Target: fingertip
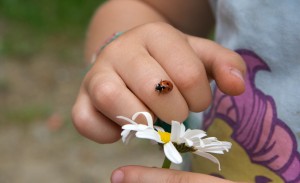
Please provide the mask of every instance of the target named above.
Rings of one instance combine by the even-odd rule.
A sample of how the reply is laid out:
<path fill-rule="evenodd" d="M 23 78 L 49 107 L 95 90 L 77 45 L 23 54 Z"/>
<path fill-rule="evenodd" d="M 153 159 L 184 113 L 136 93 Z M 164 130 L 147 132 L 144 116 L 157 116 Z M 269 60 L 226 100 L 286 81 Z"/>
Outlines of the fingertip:
<path fill-rule="evenodd" d="M 124 173 L 121 169 L 117 169 L 115 170 L 114 170 L 111 176 L 111 182 L 114 183 L 122 183 L 124 179 Z"/>
<path fill-rule="evenodd" d="M 245 84 L 244 75 L 243 71 L 233 67 L 224 67 L 223 69 L 215 78 L 217 85 L 222 92 L 229 95 L 234 96 L 242 94 L 245 90 Z"/>
<path fill-rule="evenodd" d="M 230 73 L 232 78 L 234 78 L 232 82 L 232 86 L 233 85 L 231 90 L 228 90 L 228 94 L 235 96 L 238 95 L 242 94 L 245 90 L 245 82 L 244 77 L 245 77 L 243 73 L 239 70 L 235 68 L 230 68 L 229 70 L 229 74 Z"/>
<path fill-rule="evenodd" d="M 88 97 L 85 93 L 81 93 L 78 97 L 77 100 L 72 109 L 72 119 L 73 125 L 78 132 L 79 133 L 89 139 L 102 144 L 111 143 L 118 141 L 121 137 L 120 132 L 121 134 L 121 130 L 120 126 L 113 122 L 105 116 L 100 113 L 94 109 Z"/>
<path fill-rule="evenodd" d="M 243 82 L 244 82 L 244 77 L 241 71 L 235 68 L 229 68 L 229 71 L 231 75 L 235 76 L 235 77 Z"/>
<path fill-rule="evenodd" d="M 83 111 L 78 111 L 78 113 L 74 115 L 73 120 L 73 125 L 77 131 L 78 133 L 87 138 L 101 144 L 106 144 L 113 143 L 117 141 L 121 138 L 121 130 L 119 126 L 100 114 L 86 110 L 81 110 Z"/>
<path fill-rule="evenodd" d="M 111 182 L 114 183 L 124 183 L 141 182 L 145 183 L 156 182 L 161 182 L 159 181 L 154 180 L 153 175 L 158 175 L 158 173 L 162 173 L 163 172 L 159 172 L 156 168 L 150 168 L 142 166 L 134 165 L 126 165 L 128 166 L 119 167 L 118 169 L 114 170 L 111 176 Z"/>

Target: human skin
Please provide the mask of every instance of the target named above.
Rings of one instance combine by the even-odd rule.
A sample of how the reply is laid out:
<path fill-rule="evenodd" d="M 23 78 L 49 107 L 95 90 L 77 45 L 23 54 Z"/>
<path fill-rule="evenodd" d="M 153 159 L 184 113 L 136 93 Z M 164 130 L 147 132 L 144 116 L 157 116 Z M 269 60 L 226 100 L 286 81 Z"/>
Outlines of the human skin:
<path fill-rule="evenodd" d="M 229 95 L 240 95 L 245 89 L 243 77 L 246 71 L 244 62 L 240 56 L 234 52 L 219 45 L 212 41 L 202 38 L 207 36 L 211 30 L 214 24 L 208 1 L 190 0 L 186 1 L 178 0 L 111 0 L 97 10 L 90 24 L 87 36 L 85 55 L 87 62 L 91 59 L 92 55 L 111 34 L 120 31 L 124 32 L 122 35 L 105 47 L 98 56 L 96 61 L 86 75 L 81 85 L 77 99 L 73 107 L 72 114 L 74 125 L 83 136 L 100 143 L 113 143 L 120 139 L 121 126 L 125 123 L 115 117 L 119 115 L 128 117 L 139 111 L 150 112 L 155 118 L 157 117 L 167 122 L 171 122 L 171 120 L 184 121 L 187 117 L 190 111 L 197 112 L 202 111 L 209 106 L 212 96 L 209 82 L 214 79 L 220 90 Z M 171 81 L 174 85 L 173 89 L 169 94 L 160 95 L 155 90 L 155 85 L 163 79 Z M 132 168 L 128 167 L 122 169 L 126 176 L 132 170 L 136 171 L 139 167 Z M 141 119 L 137 119 L 141 123 L 146 123 Z M 196 174 L 187 174 L 191 176 Z M 203 175 L 197 174 L 197 177 Z"/>

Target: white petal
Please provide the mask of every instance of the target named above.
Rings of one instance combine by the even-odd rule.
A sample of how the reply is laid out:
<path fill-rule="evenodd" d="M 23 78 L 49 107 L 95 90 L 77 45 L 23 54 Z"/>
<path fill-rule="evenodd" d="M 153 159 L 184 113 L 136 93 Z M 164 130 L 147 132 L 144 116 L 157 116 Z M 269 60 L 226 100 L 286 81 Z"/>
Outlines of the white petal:
<path fill-rule="evenodd" d="M 180 125 L 180 136 L 181 136 L 185 133 L 186 129 L 184 124 L 182 122 Z M 178 123 L 179 123 L 179 122 L 178 121 Z"/>
<path fill-rule="evenodd" d="M 130 132 L 129 130 L 123 130 L 121 133 L 123 143 L 125 143 L 126 140 Z"/>
<path fill-rule="evenodd" d="M 183 159 L 182 161 L 182 157 L 175 147 L 171 141 L 165 144 L 164 145 L 164 152 L 167 158 L 172 162 L 176 164 L 178 164 L 182 163 Z"/>
<path fill-rule="evenodd" d="M 207 150 L 204 152 L 207 152 L 217 154 L 224 154 L 223 150 Z"/>
<path fill-rule="evenodd" d="M 126 138 L 124 138 L 122 137 L 123 142 L 124 144 L 128 144 L 131 139 L 133 138 L 135 133 L 129 133 Z"/>
<path fill-rule="evenodd" d="M 134 125 L 130 124 L 125 124 L 127 125 L 123 125 L 122 128 L 122 129 L 126 130 L 130 130 L 139 131 L 147 129 L 147 128 L 151 128 L 151 127 L 141 124 Z"/>
<path fill-rule="evenodd" d="M 177 142 L 179 140 L 181 133 L 181 127 L 180 123 L 176 121 L 172 121 L 171 130 L 171 141 L 173 142 Z"/>
<path fill-rule="evenodd" d="M 226 151 L 228 152 L 229 148 L 225 147 L 221 145 L 215 145 L 217 146 L 208 147 L 204 147 L 205 150 L 206 148 L 206 152 L 211 152 L 216 153 L 218 153 L 214 151 L 223 151 L 221 152 Z"/>
<path fill-rule="evenodd" d="M 223 141 L 222 142 L 223 146 L 228 153 L 228 150 L 232 147 L 232 143 L 231 142 Z"/>
<path fill-rule="evenodd" d="M 139 112 L 135 113 L 132 117 L 132 120 L 134 120 L 140 115 L 144 115 L 145 119 L 146 118 L 148 126 L 154 127 L 153 126 L 153 120 L 151 114 L 147 112 Z"/>
<path fill-rule="evenodd" d="M 208 137 L 204 139 L 203 138 L 203 142 L 206 144 L 208 144 L 218 141 L 216 137 Z"/>
<path fill-rule="evenodd" d="M 121 132 L 121 136 L 127 136 L 130 132 L 130 130 L 124 130 Z"/>
<path fill-rule="evenodd" d="M 124 130 L 137 130 L 137 124 L 125 124 L 127 125 L 123 125 L 122 128 Z"/>
<path fill-rule="evenodd" d="M 218 169 L 221 170 L 220 163 L 218 159 L 212 155 L 208 153 L 197 151 L 193 152 L 198 155 L 208 159 L 217 164 L 218 164 Z"/>
<path fill-rule="evenodd" d="M 138 124 L 136 122 L 130 119 L 123 116 L 117 116 L 116 118 L 122 119 L 132 124 Z"/>
<path fill-rule="evenodd" d="M 185 142 L 186 145 L 190 147 L 193 146 L 194 143 L 192 143 L 194 142 L 186 138 L 184 138 Z"/>
<path fill-rule="evenodd" d="M 139 131 L 136 133 L 136 137 L 140 138 L 153 140 L 160 143 L 163 143 L 160 138 L 160 135 L 154 130 L 148 129 L 143 131 Z"/>
<path fill-rule="evenodd" d="M 194 146 L 198 147 L 196 148 L 201 148 L 205 147 L 205 144 L 204 144 L 202 139 L 198 139 L 194 141 Z"/>
<path fill-rule="evenodd" d="M 162 127 L 156 126 L 153 127 L 158 131 L 160 131 L 165 132 L 165 131 Z"/>
<path fill-rule="evenodd" d="M 184 135 L 184 137 L 191 139 L 192 138 L 202 138 L 206 136 L 206 132 L 205 132 L 201 130 L 187 130 Z"/>

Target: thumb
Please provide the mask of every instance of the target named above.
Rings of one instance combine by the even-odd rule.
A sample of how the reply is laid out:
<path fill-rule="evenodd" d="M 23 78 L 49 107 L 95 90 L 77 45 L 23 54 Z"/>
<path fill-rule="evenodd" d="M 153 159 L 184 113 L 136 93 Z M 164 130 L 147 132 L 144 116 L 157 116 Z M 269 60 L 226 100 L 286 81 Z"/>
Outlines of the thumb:
<path fill-rule="evenodd" d="M 209 182 L 220 183 L 231 183 L 231 181 L 226 180 L 211 176 L 202 174 L 181 171 L 168 169 L 152 168 L 145 167 L 139 166 L 126 166 L 115 170 L 112 174 L 111 178 L 111 182 L 114 183 L 154 183 L 152 182 L 159 183 L 187 183 L 185 182 L 194 183 L 205 183 Z"/>
<path fill-rule="evenodd" d="M 238 95 L 243 93 L 245 89 L 245 83 L 243 79 L 246 73 L 246 67 L 245 63 L 242 58 L 239 54 L 220 45 L 210 40 L 205 39 L 191 36 L 188 36 L 188 41 L 191 46 L 198 56 L 203 63 L 205 67 L 207 74 L 210 78 L 215 80 L 217 85 L 220 90 L 226 94 L 231 95 Z"/>

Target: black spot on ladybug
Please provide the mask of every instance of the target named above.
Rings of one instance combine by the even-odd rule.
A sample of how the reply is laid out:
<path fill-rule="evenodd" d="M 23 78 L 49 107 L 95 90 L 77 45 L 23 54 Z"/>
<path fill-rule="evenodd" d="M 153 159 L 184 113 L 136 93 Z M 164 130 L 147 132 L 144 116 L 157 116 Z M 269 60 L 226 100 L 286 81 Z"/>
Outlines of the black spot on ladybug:
<path fill-rule="evenodd" d="M 165 94 L 170 92 L 171 90 L 172 92 L 173 86 L 173 85 L 170 81 L 166 80 L 161 80 L 157 85 L 156 83 L 155 90 L 159 93 Z"/>

